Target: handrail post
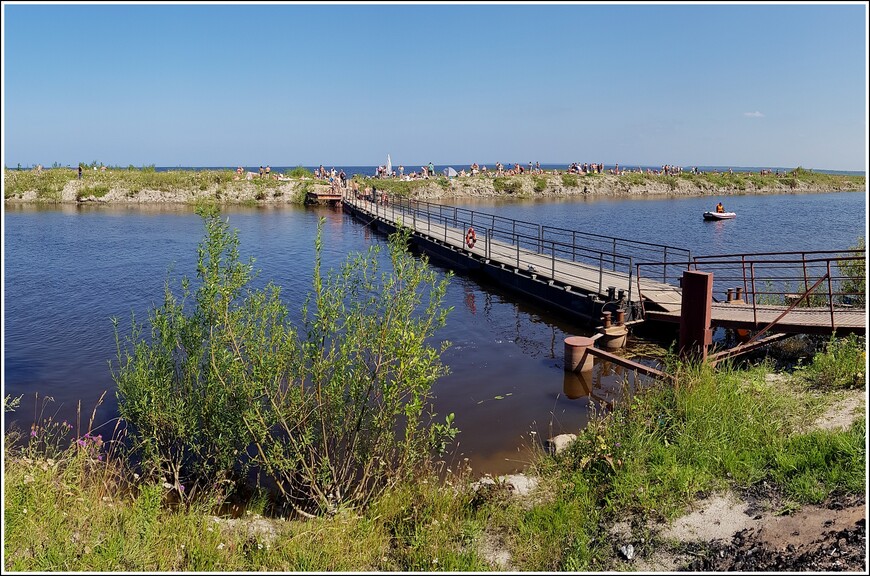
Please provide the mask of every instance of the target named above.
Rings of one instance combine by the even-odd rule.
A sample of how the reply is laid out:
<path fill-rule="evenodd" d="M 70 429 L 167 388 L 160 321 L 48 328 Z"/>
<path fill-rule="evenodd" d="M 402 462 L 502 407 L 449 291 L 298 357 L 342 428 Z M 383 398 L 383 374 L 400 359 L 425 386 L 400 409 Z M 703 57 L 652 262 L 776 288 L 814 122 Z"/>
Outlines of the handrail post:
<path fill-rule="evenodd" d="M 614 238 L 613 241 L 613 255 L 612 261 L 613 271 L 617 270 L 616 269 L 616 238 Z"/>
<path fill-rule="evenodd" d="M 756 327 L 758 323 L 757 316 L 757 297 L 755 285 L 754 262 L 750 263 L 751 284 L 752 288 L 753 310 L 753 321 Z M 744 283 L 745 281 L 745 274 L 744 276 Z"/>
<path fill-rule="evenodd" d="M 627 301 L 629 305 L 632 301 L 632 275 L 634 271 L 633 260 L 630 256 L 629 258 L 628 271 L 629 275 L 628 282 L 628 290 Z M 629 318 L 629 320 L 633 320 L 635 318 Z"/>
<path fill-rule="evenodd" d="M 665 246 L 664 249 L 664 257 L 663 276 L 663 283 L 667 283 L 667 246 Z"/>
<path fill-rule="evenodd" d="M 551 262 L 551 276 L 550 276 L 552 280 L 555 280 L 555 242 L 551 242 L 551 251 L 552 255 Z"/>
<path fill-rule="evenodd" d="M 803 269 L 803 273 L 805 285 L 805 292 L 808 291 L 808 287 L 809 287 L 807 275 L 806 258 L 806 254 L 807 253 L 803 252 L 801 253 Z"/>
<path fill-rule="evenodd" d="M 598 291 L 599 295 L 603 293 L 603 252 L 599 252 L 599 282 Z"/>
<path fill-rule="evenodd" d="M 829 258 L 826 262 L 828 285 L 829 311 L 830 309 L 831 325 L 832 331 L 836 329 L 834 313 L 833 298 L 833 293 L 831 271 L 831 262 Z"/>
<path fill-rule="evenodd" d="M 576 262 L 576 231 L 572 231 L 572 262 Z"/>

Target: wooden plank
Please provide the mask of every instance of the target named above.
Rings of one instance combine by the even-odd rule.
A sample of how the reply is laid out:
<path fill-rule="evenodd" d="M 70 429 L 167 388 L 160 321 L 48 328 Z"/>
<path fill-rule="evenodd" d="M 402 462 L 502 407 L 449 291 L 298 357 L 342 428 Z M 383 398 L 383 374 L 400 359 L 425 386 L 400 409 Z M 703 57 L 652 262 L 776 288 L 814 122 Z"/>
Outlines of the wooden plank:
<path fill-rule="evenodd" d="M 605 297 L 610 286 L 631 295 L 636 302 L 638 298 L 636 281 L 626 273 L 605 270 L 586 264 L 545 255 L 501 241 L 478 237 L 474 247 L 470 249 L 465 243 L 465 230 L 431 222 L 427 220 L 410 218 L 390 205 L 378 205 L 364 200 L 350 199 L 351 203 L 371 217 L 378 217 L 394 226 L 400 223 L 419 233 L 480 257 L 488 257 L 491 261 L 530 274 L 535 274 L 540 278 L 554 281 Z M 658 298 L 664 302 L 661 306 L 671 309 L 681 302 L 680 290 L 670 285 L 642 278 L 641 287 L 644 297 Z M 487 252 L 487 241 L 490 245 Z"/>

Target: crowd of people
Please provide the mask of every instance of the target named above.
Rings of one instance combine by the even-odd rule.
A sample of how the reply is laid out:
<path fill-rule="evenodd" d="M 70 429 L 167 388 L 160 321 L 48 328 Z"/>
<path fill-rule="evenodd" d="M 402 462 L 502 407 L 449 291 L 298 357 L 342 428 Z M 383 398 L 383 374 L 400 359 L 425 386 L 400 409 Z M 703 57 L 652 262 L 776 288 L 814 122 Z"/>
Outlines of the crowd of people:
<path fill-rule="evenodd" d="M 450 178 L 482 175 L 492 177 L 499 177 L 523 175 L 542 175 L 548 172 L 554 175 L 567 174 L 587 175 L 607 173 L 611 175 L 644 174 L 654 176 L 678 176 L 684 174 L 684 168 L 676 165 L 664 164 L 659 169 L 638 167 L 632 168 L 621 167 L 618 163 L 607 169 L 603 163 L 571 162 L 563 172 L 556 168 L 550 172 L 541 168 L 540 162 L 530 162 L 525 165 L 518 163 L 511 165 L 495 162 L 492 170 L 485 165 L 475 162 L 458 170 L 445 167 L 443 176 Z M 374 177 L 379 179 L 394 178 L 407 181 L 439 177 L 432 162 L 414 171 L 406 173 L 404 165 L 400 165 L 396 169 L 382 164 L 376 167 Z M 314 171 L 316 178 L 333 182 L 336 178 L 342 188 L 347 188 L 347 178 L 343 170 L 338 171 L 334 168 L 326 170 L 322 165 Z M 703 173 L 697 166 L 685 169 L 691 174 L 698 175 Z M 771 169 L 763 169 L 758 172 L 762 176 L 773 174 Z M 786 176 L 787 172 L 775 171 L 776 176 Z M 729 168 L 727 174 L 734 174 L 733 169 Z"/>

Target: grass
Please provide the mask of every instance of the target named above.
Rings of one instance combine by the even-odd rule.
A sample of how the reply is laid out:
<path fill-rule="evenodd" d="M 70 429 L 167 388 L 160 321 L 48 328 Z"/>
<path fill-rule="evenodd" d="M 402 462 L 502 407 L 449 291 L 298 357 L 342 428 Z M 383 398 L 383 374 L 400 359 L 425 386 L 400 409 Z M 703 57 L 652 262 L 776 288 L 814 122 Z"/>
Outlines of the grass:
<path fill-rule="evenodd" d="M 574 188 L 578 186 L 578 179 L 576 175 L 572 174 L 563 174 L 561 178 L 562 183 L 564 187 L 570 188 Z"/>
<path fill-rule="evenodd" d="M 812 356 L 810 363 L 799 368 L 798 374 L 806 384 L 816 384 L 828 389 L 852 389 L 859 388 L 864 385 L 866 375 L 865 371 L 866 353 L 862 350 L 863 344 L 863 339 L 851 334 L 846 338 L 831 338 L 825 345 L 822 351 Z"/>
<path fill-rule="evenodd" d="M 493 179 L 493 187 L 498 192 L 504 192 L 510 194 L 519 194 L 522 190 L 522 185 L 519 179 L 513 178 L 497 177 Z"/>
<path fill-rule="evenodd" d="M 76 199 L 79 201 L 86 199 L 90 197 L 99 198 L 103 197 L 110 192 L 108 186 L 102 185 L 95 185 L 82 188 L 76 192 Z"/>
<path fill-rule="evenodd" d="M 367 187 L 375 187 L 377 190 L 399 195 L 405 197 L 412 197 L 417 189 L 425 187 L 429 184 L 429 180 L 419 180 L 409 181 L 394 179 L 379 179 L 362 177 L 360 180 L 360 189 L 362 190 Z M 437 182 L 442 180 L 440 177 Z"/>
<path fill-rule="evenodd" d="M 11 199 L 35 190 L 38 202 L 55 203 L 62 201 L 61 193 L 69 182 L 79 182 L 75 200 L 81 201 L 91 196 L 98 198 L 105 196 L 112 190 L 122 190 L 126 198 L 134 198 L 144 191 L 174 192 L 179 191 L 214 191 L 216 200 L 232 198 L 233 188 L 255 187 L 255 200 L 260 201 L 283 196 L 282 188 L 288 182 L 272 179 L 260 178 L 236 180 L 236 172 L 231 170 L 174 170 L 159 172 L 152 167 L 136 168 L 130 167 L 105 170 L 84 169 L 80 182 L 77 177 L 77 171 L 69 168 L 50 168 L 38 173 L 32 170 L 5 170 L 4 175 L 4 199 Z M 312 174 L 304 168 L 297 168 L 288 172 L 294 185 L 301 183 L 305 184 Z M 304 192 L 299 201 L 296 193 L 289 200 L 301 203 L 304 199 Z"/>
<path fill-rule="evenodd" d="M 601 528 L 615 521 L 630 519 L 661 521 L 679 517 L 698 495 L 728 488 L 740 491 L 766 482 L 781 491 L 792 511 L 804 503 L 820 503 L 833 493 L 863 494 L 865 478 L 866 426 L 862 417 L 844 430 L 804 430 L 804 423 L 816 419 L 827 397 L 846 387 L 863 386 L 866 358 L 864 338 L 831 339 L 785 381 L 766 378 L 772 372 L 768 359 L 744 367 L 671 363 L 678 384 L 658 384 L 595 415 L 568 450 L 554 458 L 540 454 L 529 471 L 540 477 L 540 487 L 529 501 L 511 497 L 498 485 L 476 491 L 470 489 L 468 470 L 446 475 L 443 483 L 434 467 L 384 494 L 365 510 L 343 509 L 333 516 L 306 520 L 282 520 L 271 517 L 272 511 L 260 493 L 239 520 L 215 516 L 222 497 L 217 492 L 187 507 L 171 507 L 172 488 L 132 479 L 132 472 L 117 459 L 94 460 L 95 453 L 71 448 L 43 456 L 48 446 L 61 446 L 56 440 L 15 451 L 7 441 L 4 494 L 6 529 L 4 569 L 20 571 L 419 571 L 492 571 L 484 550 L 493 546 L 509 552 L 512 569 L 522 571 L 596 571 L 613 569 L 613 545 Z M 134 489 L 122 489 L 127 478 Z M 37 430 L 48 435 L 49 426 Z"/>
<path fill-rule="evenodd" d="M 94 171 L 89 164 L 83 173 L 81 186 L 95 190 L 121 190 L 131 199 L 143 191 L 158 191 L 162 192 L 215 190 L 218 198 L 232 198 L 235 187 L 255 186 L 261 199 L 275 198 L 275 191 L 287 183 L 272 179 L 235 180 L 237 174 L 232 170 L 172 170 L 158 173 L 153 166 L 117 168 Z M 864 175 L 838 175 L 818 173 L 801 168 L 796 169 L 778 176 L 774 174 L 712 172 L 701 174 L 682 173 L 676 176 L 651 176 L 647 174 L 630 173 L 618 177 L 620 183 L 626 183 L 630 186 L 642 185 L 650 180 L 665 182 L 673 190 L 677 188 L 678 179 L 691 183 L 703 189 L 711 187 L 743 191 L 751 189 L 812 189 L 859 190 L 867 185 Z M 36 192 L 37 201 L 48 203 L 61 202 L 61 192 L 67 184 L 77 179 L 77 170 L 68 168 L 53 167 L 38 173 L 33 170 L 4 170 L 4 199 L 12 199 L 29 192 Z M 382 190 L 407 197 L 412 196 L 421 188 L 429 187 L 433 182 L 444 188 L 449 187 L 449 180 L 440 176 L 433 180 L 360 179 L 364 187 L 373 185 Z M 495 191 L 514 195 L 521 194 L 524 182 L 530 176 L 494 177 L 492 173 L 461 179 L 463 185 L 477 181 L 492 182 Z M 304 167 L 295 167 L 284 174 L 296 183 L 311 181 L 313 175 Z M 580 178 L 574 174 L 561 174 L 562 187 L 575 188 L 579 186 Z M 539 193 L 546 189 L 547 179 L 531 174 L 531 189 Z M 583 179 L 616 178 L 603 174 L 586 174 Z"/>

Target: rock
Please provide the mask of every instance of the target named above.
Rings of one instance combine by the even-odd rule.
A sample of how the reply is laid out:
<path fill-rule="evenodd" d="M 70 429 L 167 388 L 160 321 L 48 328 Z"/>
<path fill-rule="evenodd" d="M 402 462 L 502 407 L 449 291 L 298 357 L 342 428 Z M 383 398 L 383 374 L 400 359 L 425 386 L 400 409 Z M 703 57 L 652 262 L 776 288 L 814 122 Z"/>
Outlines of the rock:
<path fill-rule="evenodd" d="M 498 477 L 496 480 L 489 476 L 485 476 L 471 485 L 471 488 L 476 492 L 485 487 L 500 486 L 505 487 L 511 495 L 522 496 L 528 496 L 537 486 L 539 479 L 521 474 L 513 474 Z"/>
<path fill-rule="evenodd" d="M 558 435 L 545 441 L 544 445 L 550 455 L 556 455 L 562 452 L 577 438 L 576 434 L 568 433 Z"/>
<path fill-rule="evenodd" d="M 626 560 L 632 560 L 635 552 L 632 544 L 629 544 L 621 546 L 620 551 Z"/>
<path fill-rule="evenodd" d="M 499 477 L 499 480 L 505 484 L 511 493 L 520 496 L 528 496 L 537 486 L 538 482 L 537 478 L 527 476 L 523 474 L 513 474 Z"/>

